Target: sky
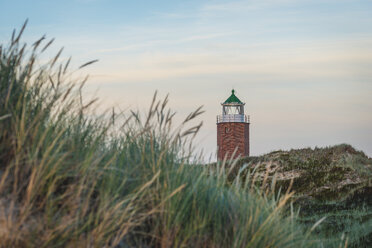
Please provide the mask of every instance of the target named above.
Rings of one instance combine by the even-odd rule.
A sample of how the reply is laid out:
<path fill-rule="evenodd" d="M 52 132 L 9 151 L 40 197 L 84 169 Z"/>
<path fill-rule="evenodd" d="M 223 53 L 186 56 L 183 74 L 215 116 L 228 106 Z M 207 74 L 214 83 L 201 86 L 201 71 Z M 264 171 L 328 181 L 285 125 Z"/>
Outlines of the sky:
<path fill-rule="evenodd" d="M 44 34 L 50 38 L 56 38 L 51 51 L 64 47 L 63 60 L 72 55 L 74 66 L 95 59 L 100 61 L 84 69 L 83 73 L 91 75 L 87 85 L 87 94 L 94 94 L 100 98 L 101 106 L 118 106 L 122 109 L 137 109 L 145 111 L 148 107 L 155 91 L 162 97 L 169 93 L 170 105 L 181 119 L 201 105 L 206 112 L 200 118 L 204 124 L 196 140 L 197 149 L 204 151 L 205 156 L 215 160 L 216 146 L 216 115 L 221 114 L 221 103 L 229 97 L 232 88 L 236 89 L 236 94 L 245 104 L 245 112 L 251 119 L 251 155 L 260 155 L 274 150 L 333 145 L 347 142 L 372 157 L 372 1 L 362 0 L 267 0 L 229 1 L 193 0 L 189 1 L 163 0 L 152 1 L 86 0 L 66 0 L 62 1 L 46 0 L 0 0 L 0 43 L 8 42 L 13 28 L 20 28 L 27 17 L 29 21 L 24 37 L 26 41 L 33 42 Z"/>

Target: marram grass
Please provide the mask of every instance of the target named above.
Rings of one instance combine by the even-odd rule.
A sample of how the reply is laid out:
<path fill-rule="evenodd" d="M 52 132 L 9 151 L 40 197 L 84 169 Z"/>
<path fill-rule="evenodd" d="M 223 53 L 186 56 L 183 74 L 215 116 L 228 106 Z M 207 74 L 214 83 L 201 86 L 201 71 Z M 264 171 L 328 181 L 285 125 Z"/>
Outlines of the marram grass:
<path fill-rule="evenodd" d="M 59 63 L 60 53 L 45 64 L 39 65 L 38 57 L 51 43 L 42 38 L 29 47 L 19 41 L 24 28 L 18 34 L 14 33 L 9 44 L 0 46 L 0 247 L 208 247 L 318 247 L 318 242 L 314 240 L 297 225 L 294 217 L 283 217 L 282 209 L 291 200 L 291 192 L 279 197 L 269 193 L 262 193 L 246 180 L 243 184 L 238 176 L 233 182 L 227 180 L 229 170 L 222 164 L 213 170 L 191 161 L 191 155 L 188 148 L 193 136 L 197 133 L 201 125 L 191 126 L 188 124 L 202 113 L 200 108 L 186 117 L 184 122 L 174 128 L 173 121 L 174 114 L 167 106 L 167 99 L 159 102 L 155 96 L 147 114 L 142 115 L 134 111 L 127 113 L 108 112 L 105 117 L 93 117 L 94 100 L 86 102 L 82 99 L 82 82 L 72 80 L 68 62 Z"/>

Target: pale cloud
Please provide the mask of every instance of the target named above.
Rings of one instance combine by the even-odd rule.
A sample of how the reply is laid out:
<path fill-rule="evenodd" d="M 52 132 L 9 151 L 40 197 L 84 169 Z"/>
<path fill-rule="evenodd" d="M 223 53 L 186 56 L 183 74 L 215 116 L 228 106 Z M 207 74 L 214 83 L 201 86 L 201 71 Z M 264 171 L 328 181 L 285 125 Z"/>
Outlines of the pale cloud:
<path fill-rule="evenodd" d="M 245 1 L 231 1 L 219 3 L 210 3 L 206 4 L 201 8 L 201 12 L 204 13 L 214 13 L 218 12 L 231 13 L 238 12 L 240 13 L 245 11 L 254 10 L 265 8 L 272 6 L 284 5 L 303 2 L 309 2 L 306 0 L 247 0 Z"/>
<path fill-rule="evenodd" d="M 153 47 L 159 45 L 165 46 L 163 45 L 178 44 L 188 42 L 206 40 L 222 37 L 230 35 L 233 35 L 233 32 L 229 32 L 227 33 L 218 33 L 200 34 L 196 34 L 179 38 L 177 39 L 171 39 L 153 40 L 145 42 L 133 44 L 129 44 L 125 46 L 120 47 L 103 49 L 97 50 L 97 53 L 120 52 L 127 51 L 137 51 L 144 48 Z"/>
<path fill-rule="evenodd" d="M 297 80 L 302 80 L 307 78 L 320 79 L 335 78 L 344 79 L 348 79 L 352 78 L 356 75 L 366 78 L 372 77 L 372 71 L 370 70 L 372 54 L 372 48 L 363 48 L 367 44 L 372 44 L 372 38 L 370 41 L 356 42 L 350 44 L 336 43 L 332 41 L 322 43 L 306 44 L 299 44 L 291 46 L 267 46 L 266 49 L 257 49 L 255 45 L 247 49 L 240 49 L 240 53 L 236 53 L 228 48 L 222 49 L 218 51 L 196 51 L 192 53 L 168 52 L 149 52 L 109 61 L 104 66 L 107 70 L 97 73 L 111 75 L 111 81 L 132 82 L 148 80 L 156 80 L 169 78 L 186 77 L 207 74 L 236 73 L 242 73 L 248 75 L 257 75 L 266 74 L 267 76 L 278 77 L 284 80 L 289 78 Z"/>

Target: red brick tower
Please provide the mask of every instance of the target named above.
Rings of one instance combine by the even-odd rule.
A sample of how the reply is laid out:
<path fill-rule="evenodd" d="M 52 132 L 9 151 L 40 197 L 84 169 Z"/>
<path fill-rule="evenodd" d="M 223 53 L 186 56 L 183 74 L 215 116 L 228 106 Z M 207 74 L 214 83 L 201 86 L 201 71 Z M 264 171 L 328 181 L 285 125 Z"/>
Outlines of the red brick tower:
<path fill-rule="evenodd" d="M 221 103 L 222 107 L 222 115 L 217 115 L 217 141 L 218 155 L 217 153 L 218 160 L 223 160 L 227 155 L 227 159 L 233 159 L 239 156 L 249 156 L 249 116 L 244 115 L 244 107 L 245 103 L 241 102 L 235 95 L 235 91 L 233 89 L 231 96 L 223 103 Z M 236 148 L 236 152 L 233 158 L 232 155 L 234 152 Z"/>

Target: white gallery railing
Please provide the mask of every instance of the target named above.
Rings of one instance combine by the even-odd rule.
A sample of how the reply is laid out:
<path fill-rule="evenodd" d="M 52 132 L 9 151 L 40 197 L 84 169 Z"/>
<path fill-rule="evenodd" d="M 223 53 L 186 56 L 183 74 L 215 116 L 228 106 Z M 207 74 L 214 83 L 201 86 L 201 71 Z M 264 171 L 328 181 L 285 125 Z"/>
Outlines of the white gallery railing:
<path fill-rule="evenodd" d="M 249 116 L 245 115 L 237 114 L 228 114 L 226 115 L 218 115 L 217 118 L 217 123 L 232 122 L 237 122 L 250 123 L 250 119 Z"/>

